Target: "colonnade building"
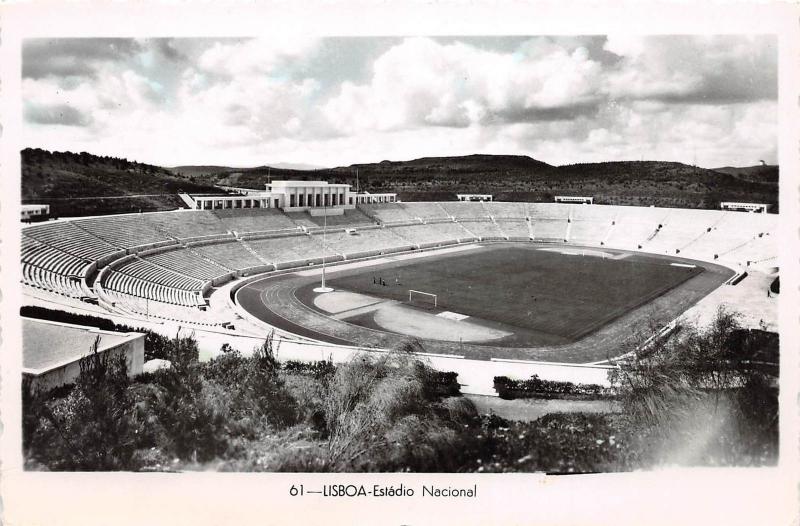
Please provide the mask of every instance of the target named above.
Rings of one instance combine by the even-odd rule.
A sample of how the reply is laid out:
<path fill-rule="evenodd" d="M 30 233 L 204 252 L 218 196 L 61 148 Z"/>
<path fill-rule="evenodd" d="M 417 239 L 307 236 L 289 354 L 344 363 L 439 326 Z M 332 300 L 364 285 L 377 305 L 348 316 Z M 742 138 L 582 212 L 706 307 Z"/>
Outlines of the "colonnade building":
<path fill-rule="evenodd" d="M 327 208 L 331 214 L 341 213 L 342 210 L 355 208 L 357 204 L 393 203 L 397 201 L 396 193 L 354 193 L 349 184 L 332 184 L 325 181 L 287 181 L 275 181 L 266 185 L 265 191 L 249 190 L 240 195 L 194 195 L 190 197 L 194 209 L 199 210 L 250 208 L 274 208 L 289 212 L 308 211 L 313 215 L 322 215 Z"/>

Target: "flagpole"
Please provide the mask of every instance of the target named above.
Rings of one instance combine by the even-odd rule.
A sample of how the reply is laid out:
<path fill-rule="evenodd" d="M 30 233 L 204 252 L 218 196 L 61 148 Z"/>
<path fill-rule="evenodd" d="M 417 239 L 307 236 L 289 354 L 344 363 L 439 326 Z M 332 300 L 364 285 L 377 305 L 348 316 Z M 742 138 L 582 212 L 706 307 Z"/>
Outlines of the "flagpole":
<path fill-rule="evenodd" d="M 322 269 L 321 289 L 326 289 L 325 278 L 326 249 L 327 245 L 326 244 L 327 220 L 327 201 L 323 199 L 324 211 L 323 239 Z"/>
<path fill-rule="evenodd" d="M 325 279 L 326 248 L 327 248 L 326 236 L 327 230 L 327 202 L 323 194 L 323 211 L 324 215 L 323 234 L 323 243 L 322 266 L 321 283 L 320 287 L 315 288 L 314 291 L 322 293 L 329 292 L 333 291 L 333 289 L 326 286 Z"/>

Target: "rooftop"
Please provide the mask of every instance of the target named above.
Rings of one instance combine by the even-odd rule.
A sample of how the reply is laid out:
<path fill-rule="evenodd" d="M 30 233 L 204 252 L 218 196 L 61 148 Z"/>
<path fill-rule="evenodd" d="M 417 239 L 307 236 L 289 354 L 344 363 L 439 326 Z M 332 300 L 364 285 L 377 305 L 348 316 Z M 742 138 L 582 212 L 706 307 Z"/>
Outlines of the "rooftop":
<path fill-rule="evenodd" d="M 138 337 L 140 333 L 123 333 L 106 331 L 95 328 L 23 317 L 22 321 L 23 347 L 23 368 L 41 371 L 45 371 L 76 360 L 88 354 L 91 350 L 95 340 L 99 335 L 100 339 L 98 350 L 102 351 Z"/>

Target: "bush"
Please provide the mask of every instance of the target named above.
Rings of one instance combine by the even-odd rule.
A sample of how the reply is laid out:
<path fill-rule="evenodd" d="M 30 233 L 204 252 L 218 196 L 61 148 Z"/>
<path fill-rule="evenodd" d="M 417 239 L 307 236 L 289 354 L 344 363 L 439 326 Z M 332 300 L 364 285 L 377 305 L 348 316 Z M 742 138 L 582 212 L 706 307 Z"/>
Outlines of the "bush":
<path fill-rule="evenodd" d="M 587 473 L 605 471 L 620 471 L 636 467 L 636 454 L 625 434 L 620 431 L 618 424 L 612 416 L 606 414 L 568 413 L 552 413 L 531 422 L 513 422 L 494 416 L 483 418 L 483 433 L 486 437 L 478 454 L 470 465 L 471 470 L 482 472 L 523 472 L 540 471 L 556 473 Z"/>
<path fill-rule="evenodd" d="M 476 417 L 476 411 L 470 402 L 465 401 L 453 412 L 454 406 L 442 403 L 438 374 L 412 353 L 420 349 L 419 343 L 408 343 L 396 350 L 377 357 L 370 355 L 357 355 L 349 362 L 339 366 L 330 382 L 325 407 L 325 417 L 328 435 L 328 464 L 337 471 L 455 470 L 463 462 L 464 454 L 475 449 L 468 444 L 471 440 L 461 424 L 469 410 Z M 452 420 L 450 415 L 458 415 L 459 421 Z"/>
<path fill-rule="evenodd" d="M 283 363 L 283 368 L 287 373 L 309 375 L 318 380 L 327 378 L 333 375 L 336 369 L 331 360 L 325 360 L 310 362 L 302 362 L 289 360 Z"/>
<path fill-rule="evenodd" d="M 686 323 L 667 337 L 654 339 L 649 345 L 637 348 L 630 357 L 620 362 L 619 367 L 612 375 L 612 381 L 617 385 L 626 425 L 632 434 L 648 438 L 642 440 L 641 447 L 649 456 L 645 461 L 654 464 L 665 463 L 727 465 L 752 465 L 773 463 L 777 457 L 778 437 L 778 409 L 777 370 L 764 360 L 777 359 L 777 337 L 772 338 L 762 331 L 741 331 L 737 316 L 721 308 L 709 326 L 702 329 Z M 686 448 L 687 441 L 694 441 L 690 453 Z"/>
<path fill-rule="evenodd" d="M 132 457 L 144 438 L 143 423 L 128 389 L 130 384 L 125 356 L 121 354 L 99 353 L 95 342 L 92 352 L 80 361 L 80 373 L 74 386 L 65 396 L 34 402 L 30 394 L 25 395 L 26 404 L 35 403 L 35 409 L 27 408 L 27 415 L 24 419 L 24 436 L 30 459 L 41 463 L 54 470 L 122 470 L 137 469 Z"/>
<path fill-rule="evenodd" d="M 501 399 L 531 398 L 539 398 L 550 399 L 554 398 L 567 399 L 606 399 L 614 396 L 614 390 L 597 384 L 585 384 L 562 381 L 552 381 L 539 379 L 538 374 L 527 380 L 516 380 L 503 376 L 494 377 L 494 388 Z"/>

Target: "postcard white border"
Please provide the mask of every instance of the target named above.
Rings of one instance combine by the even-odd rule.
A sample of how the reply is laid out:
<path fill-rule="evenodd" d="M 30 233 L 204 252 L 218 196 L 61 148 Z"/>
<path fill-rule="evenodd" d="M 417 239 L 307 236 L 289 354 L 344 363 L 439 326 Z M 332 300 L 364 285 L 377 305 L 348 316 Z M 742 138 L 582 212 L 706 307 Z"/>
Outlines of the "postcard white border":
<path fill-rule="evenodd" d="M 785 3 L 691 3 L 439 2 L 366 2 L 260 3 L 226 1 L 214 3 L 143 2 L 131 3 L 20 3 L 2 6 L 2 76 L 1 207 L 2 348 L 0 358 L 2 377 L 2 511 L 9 524 L 461 524 L 772 524 L 796 522 L 798 448 L 797 407 L 798 291 L 799 163 L 798 65 L 800 58 L 798 7 Z M 780 214 L 782 294 L 780 298 L 781 356 L 781 461 L 776 469 L 688 469 L 643 473 L 543 478 L 539 475 L 245 474 L 71 474 L 27 473 L 21 470 L 19 373 L 20 369 L 19 217 L 20 41 L 23 37 L 92 36 L 265 36 L 288 33 L 306 35 L 546 35 L 626 33 L 648 34 L 747 33 L 778 34 L 780 52 Z M 335 482 L 469 485 L 479 483 L 479 498 L 467 500 L 403 499 L 299 499 L 288 496 L 291 484 L 317 485 Z"/>

